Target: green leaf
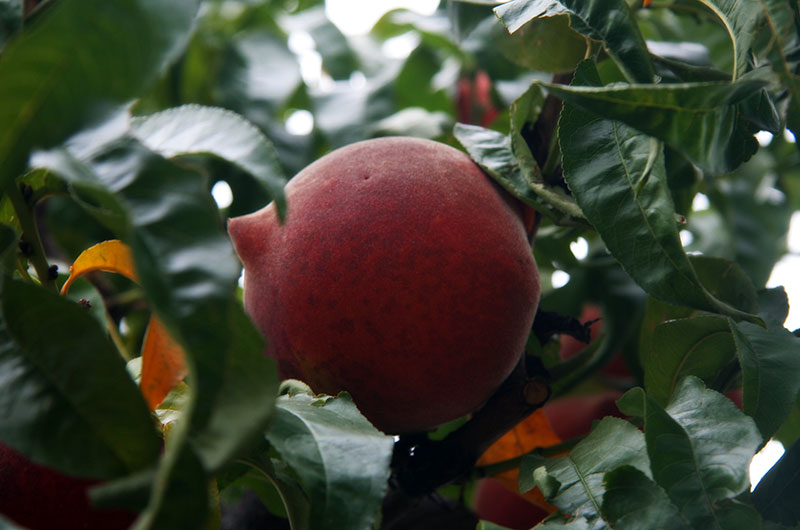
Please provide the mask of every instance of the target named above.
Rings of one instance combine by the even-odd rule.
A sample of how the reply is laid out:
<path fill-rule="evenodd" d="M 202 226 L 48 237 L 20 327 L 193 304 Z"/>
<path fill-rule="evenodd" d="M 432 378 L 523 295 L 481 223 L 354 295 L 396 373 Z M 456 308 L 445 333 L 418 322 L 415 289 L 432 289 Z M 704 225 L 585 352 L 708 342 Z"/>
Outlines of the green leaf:
<path fill-rule="evenodd" d="M 473 125 L 457 123 L 453 131 L 456 138 L 464 147 L 475 162 L 479 165 L 501 186 L 523 202 L 532 206 L 559 224 L 577 224 L 583 218 L 583 214 L 573 200 L 561 190 L 548 186 L 542 182 L 541 174 L 529 152 L 518 157 L 513 148 L 511 138 L 499 132 Z M 525 141 L 521 139 L 513 143 L 519 149 Z M 527 172 L 523 167 L 524 163 L 527 167 Z"/>
<path fill-rule="evenodd" d="M 43 288 L 7 278 L 3 284 L 0 361 L 0 407 L 4 411 L 0 429 L 0 438 L 35 461 L 71 474 L 99 478 L 109 478 L 148 467 L 157 461 L 161 443 L 147 407 L 136 385 L 126 372 L 124 362 L 97 322 L 78 305 Z"/>
<path fill-rule="evenodd" d="M 702 255 L 690 255 L 689 260 L 697 275 L 700 282 L 714 297 L 723 302 L 746 313 L 755 314 L 759 312 L 758 295 L 751 279 L 737 263 L 718 257 Z"/>
<path fill-rule="evenodd" d="M 561 4 L 570 10 L 571 15 L 579 18 L 582 24 L 573 24 L 575 29 L 592 39 L 603 42 L 604 47 L 628 80 L 633 83 L 654 83 L 655 73 L 647 47 L 629 7 L 625 0 L 558 0 Z"/>
<path fill-rule="evenodd" d="M 789 127 L 793 130 L 800 130 L 800 78 L 797 74 L 797 49 L 800 44 L 800 27 L 798 27 L 797 8 L 785 0 L 760 0 L 760 5 L 774 39 L 776 51 L 773 56 L 777 58 L 773 60 L 775 69 L 779 72 L 784 87 L 791 95 L 788 105 L 787 120 Z"/>
<path fill-rule="evenodd" d="M 600 117 L 615 120 L 664 142 L 683 154 L 696 164 L 715 175 L 730 172 L 752 156 L 758 148 L 751 126 L 739 116 L 738 104 L 768 84 L 754 75 L 744 77 L 734 83 L 718 82 L 648 85 L 613 85 L 600 87 L 597 78 L 591 86 L 570 86 L 542 83 L 549 91 L 571 104 Z"/>
<path fill-rule="evenodd" d="M 700 379 L 689 376 L 680 383 L 666 409 L 661 408 L 652 397 L 645 397 L 645 437 L 654 480 L 664 489 L 685 518 L 696 528 L 732 528 L 722 523 L 725 517 L 718 502 L 738 495 L 749 488 L 748 465 L 762 439 L 753 420 L 739 411 L 733 403 L 721 394 L 705 388 Z"/>
<path fill-rule="evenodd" d="M 753 503 L 765 519 L 789 526 L 794 526 L 800 523 L 800 440 L 798 440 L 786 451 L 782 457 L 761 480 L 752 495 Z"/>
<path fill-rule="evenodd" d="M 394 439 L 376 430 L 359 412 L 347 393 L 334 397 L 316 397 L 302 393 L 279 398 L 275 417 L 267 433 L 267 439 L 288 466 L 305 494 L 300 512 L 308 511 L 302 526 L 293 524 L 293 528 L 326 529 L 370 529 L 377 519 L 381 502 L 386 490 Z M 289 514 L 297 511 L 293 502 L 285 500 Z M 280 483 L 280 477 L 272 477 Z"/>
<path fill-rule="evenodd" d="M 275 202 L 281 215 L 285 215 L 286 203 L 283 190 L 286 180 L 273 145 L 260 130 L 239 115 L 225 109 L 192 105 L 186 105 L 147 116 L 133 118 L 131 122 L 132 134 L 147 147 L 165 157 L 170 158 L 193 154 L 210 154 L 230 162 L 252 176 L 263 188 Z"/>
<path fill-rule="evenodd" d="M 696 316 L 692 318 L 667 321 L 656 327 L 652 339 L 652 351 L 646 352 L 645 371 L 645 383 L 647 391 L 651 398 L 661 406 L 665 406 L 684 377 L 690 375 L 709 381 L 735 357 L 735 349 L 727 318 L 716 316 Z"/>
<path fill-rule="evenodd" d="M 564 514 L 583 516 L 592 519 L 598 516 L 605 491 L 602 475 L 624 465 L 633 466 L 649 476 L 649 467 L 642 433 L 631 424 L 618 418 L 607 417 L 598 423 L 587 438 L 582 441 L 566 456 L 547 460 L 543 463 L 539 458 L 524 457 L 520 471 L 520 489 L 524 492 L 541 483 L 547 488 L 545 482 L 557 481 L 558 488 L 548 500 Z M 538 469 L 544 469 L 538 473 L 534 482 L 534 472 Z"/>
<path fill-rule="evenodd" d="M 76 131 L 103 120 L 142 91 L 182 52 L 189 38 L 198 6 L 197 0 L 178 0 L 167 3 L 154 0 L 123 0 L 112 2 L 100 0 L 66 0 L 53 6 L 5 47 L 0 60 L 0 190 L 24 170 L 31 147 L 52 147 Z"/>
<path fill-rule="evenodd" d="M 2 48 L 11 37 L 21 28 L 23 20 L 23 4 L 22 0 L 4 0 L 0 2 L 0 48 Z"/>
<path fill-rule="evenodd" d="M 758 2 L 742 2 L 735 0 L 698 0 L 717 15 L 725 27 L 731 39 L 734 58 L 734 70 L 731 75 L 734 80 L 739 78 L 748 69 L 748 54 L 756 34 L 754 30 L 758 22 L 761 9 Z"/>
<path fill-rule="evenodd" d="M 586 40 L 569 27 L 569 18 L 566 16 L 539 17 L 527 23 L 511 36 L 504 32 L 498 34 L 496 46 L 503 55 L 510 61 L 529 70 L 557 73 L 571 71 L 585 57 L 587 44 Z M 558 42 L 558 46 L 553 46 L 553 42 Z"/>
<path fill-rule="evenodd" d="M 683 519 L 675 506 L 671 502 L 664 490 L 638 469 L 630 466 L 623 466 L 605 474 L 604 481 L 605 493 L 603 497 L 602 511 L 614 530 L 688 530 L 692 527 Z"/>
<path fill-rule="evenodd" d="M 302 82 L 298 60 L 289 49 L 284 37 L 262 29 L 243 32 L 226 42 L 228 47 L 217 75 L 220 105 L 232 109 L 246 116 L 250 116 L 251 111 L 260 115 L 264 115 L 264 107 L 273 111 L 285 104 Z"/>
<path fill-rule="evenodd" d="M 645 43 L 640 33 L 627 4 L 624 0 L 536 0 L 532 1 L 516 0 L 495 8 L 495 12 L 512 34 L 533 19 L 565 14 L 569 14 L 574 28 L 587 37 L 602 42 L 607 52 L 614 60 L 630 82 L 651 83 L 655 80 L 655 72 Z"/>
<path fill-rule="evenodd" d="M 186 442 L 184 437 L 179 436 L 174 446 L 169 447 L 162 460 L 153 488 L 152 501 L 141 514 L 131 530 L 167 529 L 184 530 L 195 530 L 201 528 L 209 513 L 210 502 L 208 481 L 202 463 L 196 454 Z"/>
<path fill-rule="evenodd" d="M 787 418 L 800 391 L 800 340 L 778 323 L 770 320 L 767 329 L 747 323 L 729 323 L 742 371 L 743 401 L 743 411 L 754 419 L 765 440 L 769 439 Z"/>
<path fill-rule="evenodd" d="M 358 58 L 350 47 L 347 39 L 338 28 L 326 16 L 324 5 L 320 5 L 307 10 L 304 10 L 285 21 L 285 26 L 289 31 L 298 30 L 307 32 L 315 42 L 315 48 L 321 55 L 323 68 L 335 80 L 348 79 L 352 72 L 358 69 Z"/>
<path fill-rule="evenodd" d="M 563 157 L 564 177 L 582 211 L 599 232 L 611 254 L 620 262 L 625 270 L 648 294 L 665 302 L 730 315 L 738 319 L 755 317 L 739 310 L 714 297 L 700 282 L 682 246 L 676 223 L 676 216 L 665 174 L 662 147 L 658 142 L 621 123 L 596 117 L 567 102 L 564 106 L 559 123 L 559 136 Z M 575 82 L 581 84 L 599 82 L 592 63 L 585 60 L 576 71 Z"/>

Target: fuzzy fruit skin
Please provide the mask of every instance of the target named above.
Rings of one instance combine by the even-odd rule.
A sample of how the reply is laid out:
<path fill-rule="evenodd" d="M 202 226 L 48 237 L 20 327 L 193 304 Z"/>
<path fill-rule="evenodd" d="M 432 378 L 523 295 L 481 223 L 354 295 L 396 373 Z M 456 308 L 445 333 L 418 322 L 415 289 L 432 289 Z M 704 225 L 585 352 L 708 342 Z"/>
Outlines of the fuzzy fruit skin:
<path fill-rule="evenodd" d="M 245 307 L 270 344 L 267 353 L 277 359 L 281 377 L 303 379 L 317 392 L 332 394 L 347 389 L 364 415 L 380 429 L 390 433 L 411 433 L 431 428 L 477 409 L 510 373 L 523 350 L 540 296 L 539 276 L 522 219 L 523 208 L 498 189 L 466 154 L 443 144 L 414 138 L 392 137 L 360 142 L 334 151 L 305 168 L 286 187 L 289 211 L 285 224 L 280 225 L 273 205 L 229 222 L 229 231 L 245 269 Z"/>
<path fill-rule="evenodd" d="M 49 530 L 58 529 L 81 530 L 120 530 L 128 528 L 135 519 L 134 514 L 120 511 L 103 511 L 92 507 L 87 493 L 89 489 L 100 481 L 71 477 L 35 463 L 17 451 L 0 443 L 0 514 L 30 530 Z"/>

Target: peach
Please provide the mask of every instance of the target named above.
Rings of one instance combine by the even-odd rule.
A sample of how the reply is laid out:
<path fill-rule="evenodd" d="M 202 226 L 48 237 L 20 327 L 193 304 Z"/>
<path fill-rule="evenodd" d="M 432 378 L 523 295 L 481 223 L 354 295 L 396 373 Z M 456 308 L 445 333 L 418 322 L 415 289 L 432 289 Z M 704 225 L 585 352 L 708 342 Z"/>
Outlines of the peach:
<path fill-rule="evenodd" d="M 58 528 L 81 530 L 121 530 L 130 526 L 135 519 L 135 515 L 129 512 L 100 510 L 92 507 L 87 492 L 90 487 L 96 485 L 99 481 L 68 476 L 33 462 L 19 452 L 5 445 L 0 442 L 0 514 L 30 530 L 50 530 Z"/>
<path fill-rule="evenodd" d="M 499 189 L 466 154 L 444 144 L 415 138 L 390 137 L 359 142 L 327 154 L 297 174 L 286 187 L 288 216 L 282 225 L 272 204 L 255 213 L 229 220 L 229 233 L 245 268 L 244 299 L 247 311 L 268 340 L 267 354 L 277 359 L 281 377 L 301 379 L 319 393 L 350 392 L 359 408 L 377 427 L 392 434 L 422 431 L 469 413 L 481 406 L 513 369 L 523 351 L 538 304 L 540 292 L 539 275 L 527 237 L 523 206 Z"/>

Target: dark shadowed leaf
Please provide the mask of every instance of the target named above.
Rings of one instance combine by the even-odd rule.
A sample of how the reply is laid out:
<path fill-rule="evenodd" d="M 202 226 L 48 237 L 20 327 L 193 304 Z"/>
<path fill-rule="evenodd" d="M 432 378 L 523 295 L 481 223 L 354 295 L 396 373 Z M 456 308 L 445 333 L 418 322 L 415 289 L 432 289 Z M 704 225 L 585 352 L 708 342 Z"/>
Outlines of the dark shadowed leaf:
<path fill-rule="evenodd" d="M 359 412 L 348 395 L 317 397 L 303 393 L 279 398 L 275 417 L 267 433 L 267 439 L 289 468 L 282 475 L 296 477 L 288 486 L 282 476 L 272 476 L 272 480 L 283 483 L 279 490 L 291 485 L 302 505 L 298 505 L 290 499 L 285 499 L 289 513 L 296 513 L 305 522 L 292 528 L 369 530 L 376 521 L 389 476 L 389 463 L 393 447 L 393 439 L 376 430 Z"/>
<path fill-rule="evenodd" d="M 0 439 L 26 454 L 33 460 L 72 474 L 101 478 L 108 478 L 128 472 L 140 470 L 155 463 L 160 449 L 160 441 L 146 405 L 137 387 L 126 371 L 124 362 L 96 320 L 75 303 L 43 288 L 7 278 L 3 284 L 0 362 L 0 407 L 4 411 L 0 429 Z"/>
<path fill-rule="evenodd" d="M 800 521 L 800 440 L 798 440 L 786 451 L 782 457 L 761 480 L 753 493 L 753 501 L 756 507 L 765 519 L 790 526 L 796 526 Z"/>
<path fill-rule="evenodd" d="M 584 58 L 586 50 L 586 40 L 569 27 L 569 18 L 565 16 L 553 16 L 537 18 L 527 23 L 516 32 L 511 35 L 501 33 L 497 35 L 497 45 L 501 53 L 509 60 L 519 65 L 532 70 L 556 73 L 570 71 Z M 555 42 L 559 42 L 559 46 L 551 46 Z"/>
<path fill-rule="evenodd" d="M 0 48 L 2 48 L 10 38 L 13 35 L 21 28 L 23 17 L 23 0 L 3 0 L 0 4 Z"/>
<path fill-rule="evenodd" d="M 647 356 L 645 363 L 645 383 L 648 394 L 661 406 L 665 406 L 679 384 L 685 376 L 692 375 L 708 381 L 721 369 L 735 358 L 735 349 L 727 319 L 719 316 L 696 316 L 692 318 L 667 321 L 656 327 L 652 339 L 652 351 L 642 353 Z"/>
<path fill-rule="evenodd" d="M 284 215 L 286 206 L 283 190 L 286 179 L 272 144 L 255 126 L 240 116 L 225 109 L 195 105 L 186 105 L 148 116 L 132 118 L 131 126 L 133 135 L 150 149 L 168 158 L 194 154 L 211 154 L 232 163 L 252 176 L 276 203 L 279 211 Z"/>
<path fill-rule="evenodd" d="M 689 258 L 700 282 L 714 297 L 723 302 L 746 313 L 757 314 L 759 309 L 757 292 L 750 278 L 737 263 L 718 257 L 702 255 L 690 255 Z"/>
<path fill-rule="evenodd" d="M 630 466 L 623 466 L 605 474 L 604 479 L 605 492 L 602 507 L 604 515 L 614 530 L 688 530 L 692 527 L 683 519 L 675 506 L 671 502 L 665 491 L 650 478 L 639 470 Z"/>
<path fill-rule="evenodd" d="M 682 246 L 676 222 L 676 214 L 667 184 L 661 143 L 619 122 L 602 119 L 587 113 L 568 102 L 564 107 L 559 124 L 559 135 L 563 156 L 564 177 L 582 211 L 599 232 L 609 250 L 633 279 L 652 296 L 666 302 L 731 315 L 738 319 L 754 317 L 717 299 L 701 284 Z M 593 65 L 585 60 L 576 73 L 575 84 L 591 84 L 599 82 Z"/>
<path fill-rule="evenodd" d="M 557 0 L 513 0 L 496 7 L 494 11 L 508 29 L 509 33 L 514 33 L 534 18 L 547 17 L 568 14 L 571 12 Z"/>
<path fill-rule="evenodd" d="M 776 321 L 769 321 L 767 329 L 747 323 L 729 323 L 742 371 L 743 401 L 743 410 L 755 420 L 765 440 L 769 439 L 787 418 L 800 391 L 800 338 L 796 337 Z"/>
<path fill-rule="evenodd" d="M 624 465 L 632 466 L 649 476 L 650 472 L 642 433 L 631 424 L 618 418 L 607 417 L 598 423 L 588 437 L 579 443 L 567 456 L 544 460 L 534 457 L 525 457 L 520 468 L 520 491 L 524 492 L 538 485 L 549 501 L 565 514 L 584 516 L 591 519 L 597 519 L 605 490 L 603 479 L 604 474 Z"/>
<path fill-rule="evenodd" d="M 0 58 L 0 188 L 22 172 L 32 147 L 51 147 L 79 129 L 100 121 L 133 98 L 152 82 L 183 49 L 190 35 L 198 4 L 197 0 L 178 0 L 168 3 L 152 0 L 122 0 L 113 2 L 88 0 L 58 2 L 6 46 Z"/>

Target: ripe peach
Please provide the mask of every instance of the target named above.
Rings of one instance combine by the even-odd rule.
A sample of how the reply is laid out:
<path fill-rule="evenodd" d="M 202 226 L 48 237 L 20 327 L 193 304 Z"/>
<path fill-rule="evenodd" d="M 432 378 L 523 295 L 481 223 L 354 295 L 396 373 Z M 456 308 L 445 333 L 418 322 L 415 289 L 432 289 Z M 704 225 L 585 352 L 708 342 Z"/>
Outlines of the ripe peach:
<path fill-rule="evenodd" d="M 494 185 L 466 154 L 443 144 L 414 138 L 392 137 L 360 142 L 334 151 L 310 165 L 291 180 L 286 189 L 289 212 L 284 225 L 280 224 L 273 205 L 229 222 L 229 231 L 245 269 L 245 308 L 269 341 L 267 353 L 277 359 L 282 377 L 305 380 L 316 392 L 333 393 L 347 389 L 365 416 L 386 433 L 423 431 L 479 408 L 511 371 L 523 350 L 538 303 L 540 291 L 539 277 L 522 218 L 524 208 Z"/>
<path fill-rule="evenodd" d="M 616 405 L 616 401 L 622 396 L 623 392 L 615 390 L 609 390 L 595 394 L 568 396 L 556 399 L 545 404 L 543 410 L 549 421 L 553 430 L 562 440 L 566 440 L 587 434 L 591 431 L 592 423 L 607 416 L 623 417 Z"/>
<path fill-rule="evenodd" d="M 99 481 L 68 476 L 30 461 L 26 456 L 0 443 L 0 514 L 20 525 L 33 530 L 50 530 L 58 528 L 81 530 L 120 530 L 130 527 L 136 516 L 129 512 L 98 510 L 91 506 L 87 493 L 88 489 Z"/>
<path fill-rule="evenodd" d="M 509 490 L 505 484 L 492 478 L 483 478 L 477 483 L 473 501 L 473 510 L 479 518 L 512 530 L 528 530 L 548 516 L 550 512 L 534 504 L 518 493 Z"/>

